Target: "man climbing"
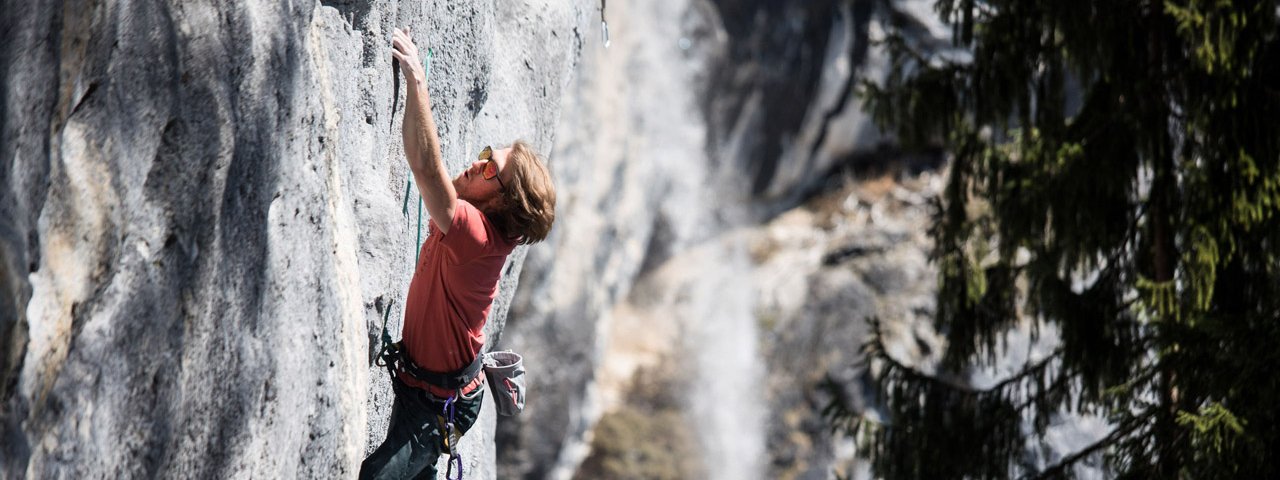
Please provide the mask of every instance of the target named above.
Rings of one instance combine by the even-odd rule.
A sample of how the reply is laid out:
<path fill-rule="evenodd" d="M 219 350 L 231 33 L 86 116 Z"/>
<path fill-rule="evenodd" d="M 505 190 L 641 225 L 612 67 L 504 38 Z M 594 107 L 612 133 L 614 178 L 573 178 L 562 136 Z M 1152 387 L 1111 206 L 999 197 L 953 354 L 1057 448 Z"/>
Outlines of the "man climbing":
<path fill-rule="evenodd" d="M 402 345 L 393 368 L 392 380 L 395 397 L 386 439 L 361 465 L 360 478 L 436 478 L 436 459 L 456 445 L 457 438 L 475 423 L 481 404 L 484 381 L 479 361 L 485 339 L 484 328 L 505 260 L 517 244 L 537 243 L 546 237 L 554 220 L 555 189 L 545 165 L 528 145 L 519 141 L 504 149 L 485 148 L 471 166 L 450 181 L 443 161 L 422 62 L 407 29 L 393 31 L 392 54 L 406 77 L 407 99 L 402 134 L 408 165 L 430 216 L 427 239 L 421 247 L 406 301 Z"/>

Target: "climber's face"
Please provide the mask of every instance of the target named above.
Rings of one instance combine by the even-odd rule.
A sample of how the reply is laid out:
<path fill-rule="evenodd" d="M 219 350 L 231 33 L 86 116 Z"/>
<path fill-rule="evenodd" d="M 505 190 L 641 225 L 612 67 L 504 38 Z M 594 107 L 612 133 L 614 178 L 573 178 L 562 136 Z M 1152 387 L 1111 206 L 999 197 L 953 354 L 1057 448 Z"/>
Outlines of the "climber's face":
<path fill-rule="evenodd" d="M 505 168 L 511 148 L 495 149 L 486 146 L 473 163 L 452 181 L 459 198 L 468 201 L 482 210 L 486 210 L 501 198 L 501 193 L 506 184 L 510 184 L 511 173 Z"/>

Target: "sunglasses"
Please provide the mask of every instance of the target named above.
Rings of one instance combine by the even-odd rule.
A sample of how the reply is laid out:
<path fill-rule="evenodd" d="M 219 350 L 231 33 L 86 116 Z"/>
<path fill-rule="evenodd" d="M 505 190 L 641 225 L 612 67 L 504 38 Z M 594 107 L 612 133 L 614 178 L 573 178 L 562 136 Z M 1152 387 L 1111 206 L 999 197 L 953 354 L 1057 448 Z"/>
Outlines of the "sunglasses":
<path fill-rule="evenodd" d="M 477 160 L 485 160 L 486 162 L 482 170 L 482 175 L 485 180 L 496 179 L 503 190 L 505 190 L 505 186 L 499 176 L 498 165 L 492 155 L 492 149 L 490 146 L 486 146 L 480 153 Z"/>

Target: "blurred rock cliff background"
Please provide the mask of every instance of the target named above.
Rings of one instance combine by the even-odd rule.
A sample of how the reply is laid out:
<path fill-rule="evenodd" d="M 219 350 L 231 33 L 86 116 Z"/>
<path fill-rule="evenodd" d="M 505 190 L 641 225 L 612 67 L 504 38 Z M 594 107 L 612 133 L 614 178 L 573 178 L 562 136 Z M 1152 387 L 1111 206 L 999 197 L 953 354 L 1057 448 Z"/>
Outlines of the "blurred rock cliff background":
<path fill-rule="evenodd" d="M 611 46 L 588 41 L 573 86 L 566 91 L 553 157 L 562 193 L 559 222 L 549 242 L 531 248 L 506 334 L 510 346 L 524 353 L 534 372 L 532 401 L 525 416 L 498 424 L 499 468 L 503 478 L 821 478 L 865 472 L 854 456 L 852 439 L 832 435 L 820 412 L 828 400 L 816 386 L 830 373 L 859 396 L 861 379 L 853 369 L 870 315 L 884 318 L 886 334 L 906 360 L 925 359 L 943 343 L 922 320 L 932 318 L 934 272 L 927 261 L 929 200 L 940 191 L 942 154 L 904 156 L 864 115 L 856 91 L 861 79 L 877 80 L 885 74 L 885 53 L 874 41 L 891 25 L 928 47 L 946 48 L 950 34 L 925 1 L 742 2 L 727 1 L 610 2 L 605 10 Z"/>

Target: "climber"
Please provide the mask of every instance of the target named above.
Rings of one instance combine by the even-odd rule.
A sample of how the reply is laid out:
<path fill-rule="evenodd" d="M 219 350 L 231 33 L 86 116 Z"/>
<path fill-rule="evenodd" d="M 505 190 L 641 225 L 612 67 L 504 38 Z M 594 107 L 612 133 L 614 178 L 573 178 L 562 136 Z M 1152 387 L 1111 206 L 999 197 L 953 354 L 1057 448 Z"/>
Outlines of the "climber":
<path fill-rule="evenodd" d="M 406 78 L 407 96 L 402 132 L 407 163 L 430 216 L 427 239 L 421 247 L 405 305 L 400 360 L 404 368 L 393 369 L 392 382 L 395 396 L 386 440 L 361 464 L 360 478 L 436 478 L 436 459 L 455 448 L 458 436 L 467 431 L 478 417 L 485 382 L 479 366 L 486 322 L 505 260 L 517 244 L 530 244 L 545 240 L 554 220 L 555 189 L 546 166 L 530 146 L 520 140 L 505 149 L 484 148 L 476 161 L 450 181 L 443 161 L 423 64 L 407 29 L 394 29 L 391 53 Z"/>

